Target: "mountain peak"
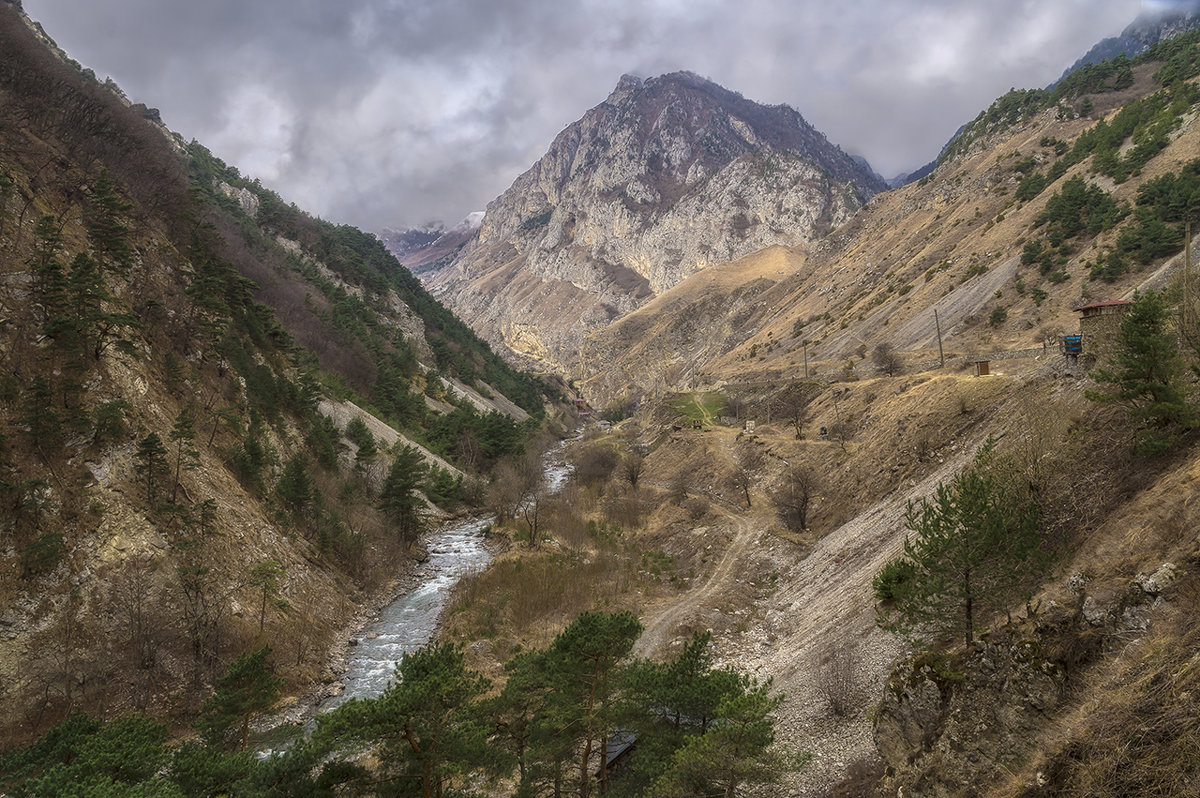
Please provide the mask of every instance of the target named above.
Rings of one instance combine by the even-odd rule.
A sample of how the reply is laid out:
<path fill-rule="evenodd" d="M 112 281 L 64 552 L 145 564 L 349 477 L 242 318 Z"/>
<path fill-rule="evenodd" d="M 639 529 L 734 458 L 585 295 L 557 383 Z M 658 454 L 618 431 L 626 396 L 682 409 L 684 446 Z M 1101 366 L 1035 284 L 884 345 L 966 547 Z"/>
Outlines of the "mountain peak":
<path fill-rule="evenodd" d="M 605 102 L 612 104 L 618 104 L 641 89 L 645 83 L 642 78 L 632 74 L 627 73 L 622 75 L 613 91 Z"/>
<path fill-rule="evenodd" d="M 436 290 L 454 286 L 453 304 L 493 341 L 545 369 L 568 372 L 579 355 L 585 330 L 633 310 L 698 271 L 773 244 L 794 245 L 813 240 L 844 221 L 886 184 L 863 161 L 851 158 L 787 105 L 761 105 L 692 72 L 681 71 L 648 78 L 624 74 L 606 99 L 558 134 L 546 154 L 488 207 L 478 233 L 449 264 L 441 258 L 422 274 Z"/>

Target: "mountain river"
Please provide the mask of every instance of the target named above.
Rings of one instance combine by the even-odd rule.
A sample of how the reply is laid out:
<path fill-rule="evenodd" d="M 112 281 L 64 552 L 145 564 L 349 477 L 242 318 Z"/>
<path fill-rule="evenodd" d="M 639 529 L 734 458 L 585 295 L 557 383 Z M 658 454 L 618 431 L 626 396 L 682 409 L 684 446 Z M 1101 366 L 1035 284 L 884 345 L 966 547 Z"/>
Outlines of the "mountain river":
<path fill-rule="evenodd" d="M 433 533 L 425 542 L 430 558 L 416 571 L 421 583 L 413 590 L 400 596 L 384 608 L 347 654 L 347 669 L 343 676 L 344 689 L 340 695 L 323 701 L 317 711 L 327 712 L 350 698 L 370 698 L 380 695 L 393 679 L 396 666 L 405 654 L 429 643 L 436 633 L 441 615 L 449 599 L 451 589 L 463 576 L 486 567 L 493 556 L 485 542 L 484 531 L 495 520 L 489 517 L 472 521 Z M 566 480 L 570 469 L 562 460 L 560 448 L 547 455 L 545 470 L 546 485 L 551 493 L 556 492 Z"/>

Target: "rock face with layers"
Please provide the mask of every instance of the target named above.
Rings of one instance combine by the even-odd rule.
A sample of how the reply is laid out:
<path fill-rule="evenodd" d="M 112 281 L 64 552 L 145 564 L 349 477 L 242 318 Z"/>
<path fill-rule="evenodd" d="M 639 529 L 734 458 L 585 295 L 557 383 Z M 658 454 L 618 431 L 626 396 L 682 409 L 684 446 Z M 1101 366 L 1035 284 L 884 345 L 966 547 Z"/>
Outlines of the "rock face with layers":
<path fill-rule="evenodd" d="M 544 157 L 489 206 L 477 232 L 453 261 L 423 276 L 430 286 L 485 337 L 538 367 L 571 374 L 585 333 L 635 309 L 697 271 L 773 244 L 802 245 L 843 222 L 874 194 L 886 188 L 878 176 L 833 145 L 789 106 L 763 106 L 690 73 L 676 73 L 646 80 L 624 75 L 609 97 L 559 134 Z"/>

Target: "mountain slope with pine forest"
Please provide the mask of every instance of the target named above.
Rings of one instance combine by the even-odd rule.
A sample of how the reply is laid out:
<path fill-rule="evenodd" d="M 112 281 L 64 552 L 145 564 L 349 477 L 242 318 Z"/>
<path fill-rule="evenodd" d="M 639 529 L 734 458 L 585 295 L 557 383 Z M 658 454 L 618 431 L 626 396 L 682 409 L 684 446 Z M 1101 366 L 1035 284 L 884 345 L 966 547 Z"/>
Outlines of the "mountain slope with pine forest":
<path fill-rule="evenodd" d="M 498 458 L 519 454 L 544 413 L 549 387 L 510 368 L 403 270 L 372 235 L 312 218 L 162 126 L 153 110 L 133 104 L 67 57 L 12 3 L 0 10 L 0 348 L 5 352 L 0 394 L 0 678 L 4 693 L 0 722 L 5 740 L 27 739 L 73 710 L 113 716 L 133 709 L 179 722 L 197 709 L 211 681 L 239 651 L 271 644 L 274 666 L 291 691 L 337 680 L 325 657 L 340 630 L 404 573 L 420 529 L 434 518 L 477 501 L 483 477 Z M 412 445 L 387 446 L 396 434 L 371 435 L 385 421 Z"/>

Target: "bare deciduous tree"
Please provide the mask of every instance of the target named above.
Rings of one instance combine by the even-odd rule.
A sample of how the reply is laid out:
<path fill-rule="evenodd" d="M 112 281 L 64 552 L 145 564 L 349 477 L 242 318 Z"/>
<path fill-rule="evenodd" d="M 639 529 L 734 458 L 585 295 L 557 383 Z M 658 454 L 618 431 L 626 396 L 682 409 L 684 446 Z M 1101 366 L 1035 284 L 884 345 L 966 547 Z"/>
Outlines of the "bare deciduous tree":
<path fill-rule="evenodd" d="M 773 498 L 777 507 L 780 520 L 787 528 L 796 531 L 806 530 L 809 510 L 812 498 L 817 488 L 817 478 L 813 470 L 803 465 L 795 464 L 789 466 L 776 485 L 772 493 Z"/>
<path fill-rule="evenodd" d="M 154 583 L 154 562 L 149 556 L 135 556 L 128 560 L 122 573 L 114 580 L 109 609 L 115 622 L 121 644 L 119 650 L 124 656 L 128 672 L 133 674 L 134 702 L 140 711 L 146 711 L 154 685 L 158 651 L 162 644 L 162 622 L 158 609 L 161 605 L 161 597 Z"/>
<path fill-rule="evenodd" d="M 856 673 L 856 654 L 851 647 L 845 644 L 835 644 L 827 642 L 818 665 L 817 692 L 828 704 L 830 711 L 838 717 L 850 716 L 863 702 L 863 691 Z"/>
<path fill-rule="evenodd" d="M 877 369 L 891 377 L 902 372 L 902 362 L 898 352 L 890 343 L 882 342 L 875 347 L 872 354 L 872 360 Z"/>
<path fill-rule="evenodd" d="M 803 436 L 803 426 L 808 418 L 809 408 L 812 402 L 820 394 L 821 386 L 816 382 L 794 382 L 784 387 L 773 399 L 772 404 L 775 412 L 778 417 L 783 419 L 794 428 L 796 438 L 800 440 Z"/>
<path fill-rule="evenodd" d="M 735 487 L 743 493 L 747 508 L 751 508 L 751 498 L 750 491 L 763 464 L 764 456 L 760 450 L 752 443 L 747 442 L 740 445 L 735 453 L 732 480 Z"/>
<path fill-rule="evenodd" d="M 645 460 L 642 455 L 635 453 L 631 453 L 622 460 L 620 468 L 620 474 L 623 480 L 629 484 L 632 491 L 637 492 L 638 486 L 645 468 Z"/>
<path fill-rule="evenodd" d="M 619 458 L 617 452 L 610 447 L 600 443 L 594 443 L 583 449 L 576 460 L 572 479 L 588 487 L 607 481 L 611 476 L 618 463 Z"/>
<path fill-rule="evenodd" d="M 500 524 L 516 517 L 519 511 L 523 493 L 520 474 L 517 466 L 511 459 L 501 460 L 494 470 L 492 480 L 486 491 L 486 505 L 489 511 L 493 513 Z"/>

